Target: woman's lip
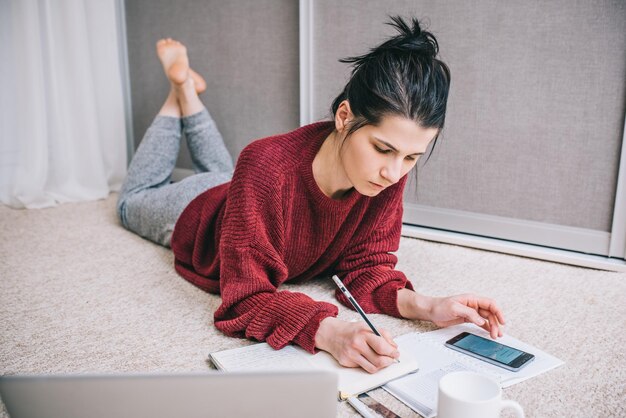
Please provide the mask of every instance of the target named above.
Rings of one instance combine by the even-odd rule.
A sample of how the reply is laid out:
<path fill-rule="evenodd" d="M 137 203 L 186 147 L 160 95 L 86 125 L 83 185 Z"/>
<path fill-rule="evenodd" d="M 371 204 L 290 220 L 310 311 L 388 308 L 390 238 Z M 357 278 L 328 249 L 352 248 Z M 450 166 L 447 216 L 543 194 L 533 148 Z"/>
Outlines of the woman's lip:
<path fill-rule="evenodd" d="M 384 186 L 378 184 L 373 182 L 369 182 L 373 185 L 381 189 L 384 189 Z"/>

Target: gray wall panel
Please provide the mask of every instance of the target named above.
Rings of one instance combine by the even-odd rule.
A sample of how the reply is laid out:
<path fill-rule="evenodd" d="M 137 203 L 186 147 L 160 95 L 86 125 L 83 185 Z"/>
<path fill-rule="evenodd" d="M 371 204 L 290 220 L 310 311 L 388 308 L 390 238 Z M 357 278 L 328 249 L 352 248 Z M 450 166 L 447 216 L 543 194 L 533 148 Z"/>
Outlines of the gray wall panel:
<path fill-rule="evenodd" d="M 453 81 L 446 128 L 434 155 L 426 166 L 420 169 L 419 194 L 409 193 L 407 201 L 431 206 L 610 232 L 623 129 L 626 92 L 626 3 L 619 1 L 500 2 L 370 1 L 342 0 L 340 10 L 334 0 L 316 0 L 314 4 L 313 71 L 313 105 L 316 118 L 327 117 L 330 103 L 347 79 L 348 67 L 337 62 L 338 58 L 363 53 L 393 31 L 383 25 L 387 14 L 413 15 L 430 20 L 429 28 L 440 41 L 441 57 L 451 68 Z"/>
<path fill-rule="evenodd" d="M 296 128 L 299 124 L 298 27 L 298 3 L 290 0 L 184 0 L 175 2 L 160 0 L 126 0 L 126 16 L 135 144 L 139 143 L 143 134 L 166 98 L 169 86 L 155 53 L 155 42 L 162 37 L 171 37 L 184 43 L 188 49 L 191 66 L 206 78 L 208 89 L 201 97 L 215 119 L 232 155 L 236 158 L 244 146 L 255 139 Z M 179 167 L 191 168 L 191 163 L 185 145 L 178 162 Z"/>

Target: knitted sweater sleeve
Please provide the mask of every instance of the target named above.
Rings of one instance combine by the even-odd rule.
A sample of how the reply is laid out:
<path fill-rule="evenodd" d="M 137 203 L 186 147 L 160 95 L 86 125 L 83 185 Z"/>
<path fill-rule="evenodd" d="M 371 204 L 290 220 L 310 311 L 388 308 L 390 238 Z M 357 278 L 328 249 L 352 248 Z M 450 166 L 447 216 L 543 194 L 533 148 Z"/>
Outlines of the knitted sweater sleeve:
<path fill-rule="evenodd" d="M 397 294 L 399 289 L 406 288 L 413 290 L 413 286 L 404 273 L 395 269 L 397 258 L 393 253 L 399 249 L 403 211 L 402 192 L 406 176 L 400 187 L 396 188 L 394 196 L 377 209 L 376 219 L 373 232 L 347 248 L 336 267 L 337 274 L 364 310 L 369 313 L 382 313 L 397 317 L 402 317 L 397 307 Z M 346 306 L 353 310 L 352 306 L 342 293 L 337 290 L 335 294 L 337 299 Z"/>
<path fill-rule="evenodd" d="M 275 349 L 279 349 L 290 343 L 297 344 L 311 353 L 315 353 L 315 337 L 321 321 L 328 316 L 337 316 L 338 310 L 334 304 L 316 301 L 301 293 L 277 290 L 278 285 L 287 279 L 288 272 L 282 257 L 283 251 L 283 213 L 280 189 L 281 182 L 280 175 L 269 167 L 270 161 L 265 161 L 262 152 L 256 152 L 253 146 L 244 150 L 239 157 L 226 204 L 220 246 L 220 288 L 222 303 L 214 314 L 215 326 L 227 335 L 248 338 L 266 342 Z"/>

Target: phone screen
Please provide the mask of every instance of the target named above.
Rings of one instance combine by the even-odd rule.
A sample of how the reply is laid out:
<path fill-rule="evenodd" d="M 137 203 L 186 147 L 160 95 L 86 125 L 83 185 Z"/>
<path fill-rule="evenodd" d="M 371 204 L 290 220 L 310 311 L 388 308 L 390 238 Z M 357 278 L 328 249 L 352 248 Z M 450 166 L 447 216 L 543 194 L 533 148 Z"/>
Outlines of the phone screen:
<path fill-rule="evenodd" d="M 467 334 L 465 337 L 453 343 L 454 346 L 461 348 L 487 358 L 489 358 L 498 362 L 509 365 L 513 363 L 518 357 L 526 353 L 508 346 L 503 345 L 493 341 L 471 334 Z"/>

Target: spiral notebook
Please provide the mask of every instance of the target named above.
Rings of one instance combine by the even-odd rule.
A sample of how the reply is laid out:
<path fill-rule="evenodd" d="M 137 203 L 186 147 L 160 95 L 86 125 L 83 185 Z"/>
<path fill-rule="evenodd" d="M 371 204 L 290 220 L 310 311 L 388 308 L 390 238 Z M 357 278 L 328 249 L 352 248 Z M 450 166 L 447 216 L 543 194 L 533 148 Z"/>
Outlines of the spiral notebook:
<path fill-rule="evenodd" d="M 373 374 L 367 372 L 359 368 L 344 368 L 328 353 L 321 351 L 313 355 L 299 347 L 290 345 L 276 351 L 265 342 L 251 345 L 212 353 L 208 356 L 218 369 L 226 371 L 246 371 L 329 370 L 338 373 L 338 399 L 344 399 L 377 388 L 390 381 L 414 372 L 418 369 L 418 363 L 409 353 L 401 354 L 400 363 L 395 363 Z"/>

